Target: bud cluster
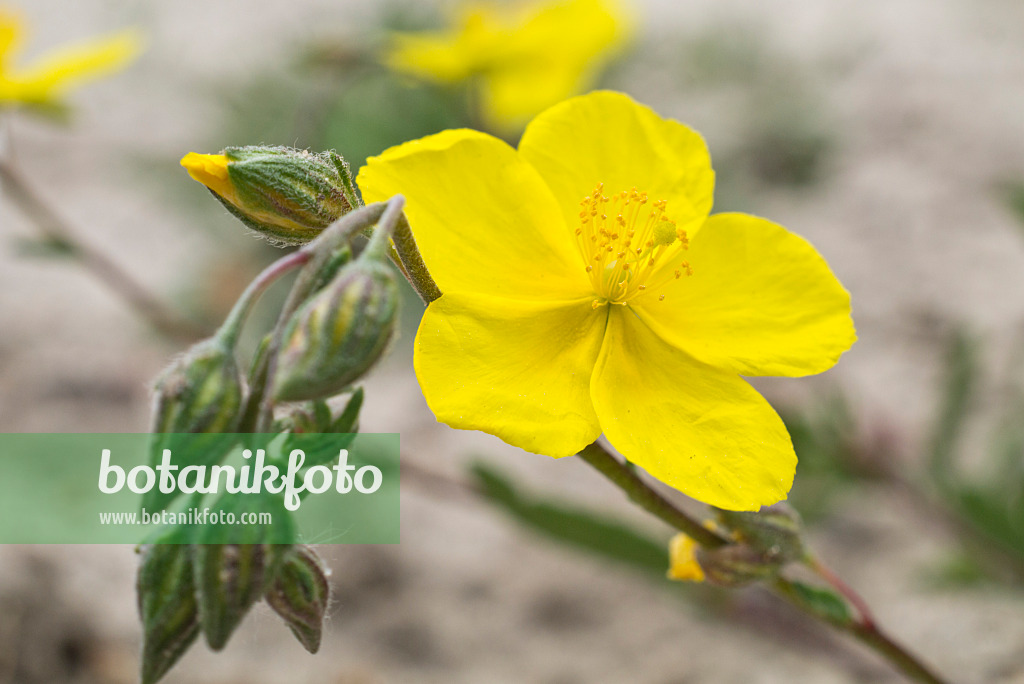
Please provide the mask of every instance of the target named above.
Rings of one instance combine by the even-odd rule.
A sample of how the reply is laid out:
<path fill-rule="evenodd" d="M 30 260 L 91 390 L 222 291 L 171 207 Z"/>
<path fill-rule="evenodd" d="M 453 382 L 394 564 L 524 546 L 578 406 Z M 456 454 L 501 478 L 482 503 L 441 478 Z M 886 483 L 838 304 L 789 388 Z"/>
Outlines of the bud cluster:
<path fill-rule="evenodd" d="M 277 243 L 305 245 L 272 265 L 247 288 L 217 334 L 186 351 L 156 381 L 151 460 L 164 457 L 171 446 L 177 468 L 217 464 L 225 457 L 224 441 L 240 438 L 235 434 L 272 429 L 296 434 L 312 432 L 355 433 L 363 392 L 354 386 L 384 354 L 395 335 L 399 294 L 396 279 L 385 263 L 393 229 L 401 213 L 401 197 L 383 205 L 360 207 L 346 162 L 332 151 L 320 154 L 280 147 L 231 147 L 216 155 L 188 154 L 181 164 L 244 224 Z M 144 634 L 142 684 L 157 682 L 202 633 L 210 649 L 221 650 L 254 604 L 265 599 L 309 652 L 318 651 L 330 592 L 326 569 L 311 547 L 296 545 L 291 513 L 281 493 L 226 494 L 211 507 L 239 515 L 265 514 L 272 523 L 245 525 L 243 540 L 224 537 L 226 526 L 173 527 L 162 530 L 142 551 L 137 587 Z M 235 356 L 239 332 L 257 298 L 281 273 L 302 266 L 275 329 L 264 338 L 247 379 L 239 370 Z M 165 510 L 175 495 L 153 494 L 142 503 L 150 511 Z M 354 260 L 351 239 L 376 225 L 370 242 Z M 337 415 L 325 400 L 348 390 L 352 397 Z M 274 424 L 274 403 L 297 402 L 286 416 Z M 332 454 L 313 453 L 295 469 L 314 467 Z"/>

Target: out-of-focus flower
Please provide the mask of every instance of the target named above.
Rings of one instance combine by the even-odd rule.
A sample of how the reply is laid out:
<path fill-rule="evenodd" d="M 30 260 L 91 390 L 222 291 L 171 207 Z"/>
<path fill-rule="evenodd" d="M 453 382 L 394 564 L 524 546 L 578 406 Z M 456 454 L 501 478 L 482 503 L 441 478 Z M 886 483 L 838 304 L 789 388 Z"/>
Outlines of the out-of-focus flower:
<path fill-rule="evenodd" d="M 368 160 L 357 180 L 367 202 L 404 194 L 407 214 L 426 263 L 444 295 L 429 305 L 417 334 L 414 363 L 425 399 L 439 420 L 455 428 L 484 430 L 524 449 L 556 457 L 575 454 L 603 433 L 619 452 L 657 478 L 699 500 L 730 510 L 753 510 L 786 498 L 797 461 L 785 426 L 770 405 L 739 376 L 800 376 L 828 370 L 855 340 L 848 295 L 819 254 L 806 240 L 767 220 L 743 214 L 710 215 L 714 178 L 704 141 L 696 132 L 617 93 L 599 92 L 569 100 L 540 114 L 526 129 L 518 150 L 491 136 L 471 130 L 448 131 L 396 147 Z"/>
<path fill-rule="evenodd" d="M 488 125 L 507 131 L 516 129 L 542 110 L 587 89 L 607 62 L 620 50 L 631 34 L 631 21 L 615 0 L 545 0 L 501 5 L 493 2 L 465 2 L 458 7 L 447 29 L 435 32 L 399 33 L 394 36 L 385 60 L 392 68 L 432 81 L 448 84 L 472 80 L 479 91 L 480 114 Z"/>
<path fill-rule="evenodd" d="M 132 61 L 141 52 L 142 40 L 137 30 L 127 30 L 82 43 L 56 49 L 24 67 L 14 63 L 26 31 L 25 23 L 20 15 L 12 10 L 0 7 L 0 107 L 23 105 L 51 107 L 61 105 L 68 91 L 79 85 L 117 71 Z"/>

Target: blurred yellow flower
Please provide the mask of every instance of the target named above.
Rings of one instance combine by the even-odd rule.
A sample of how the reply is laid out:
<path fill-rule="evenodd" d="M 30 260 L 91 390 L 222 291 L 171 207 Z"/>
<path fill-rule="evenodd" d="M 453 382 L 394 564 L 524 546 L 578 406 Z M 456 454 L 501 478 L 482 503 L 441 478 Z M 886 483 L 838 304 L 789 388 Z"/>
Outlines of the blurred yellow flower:
<path fill-rule="evenodd" d="M 588 88 L 601 70 L 628 39 L 632 31 L 629 18 L 614 0 L 544 0 L 499 5 L 493 2 L 466 2 L 459 6 L 448 29 L 435 32 L 395 34 L 385 60 L 391 68 L 433 81 L 447 84 L 475 79 L 483 123 L 504 131 L 516 130 L 540 111 Z"/>
<path fill-rule="evenodd" d="M 484 430 L 526 450 L 558 457 L 574 454 L 603 434 L 620 453 L 655 477 L 697 499 L 724 509 L 751 510 L 786 498 L 797 462 L 787 430 L 773 409 L 740 375 L 800 376 L 828 370 L 855 340 L 849 296 L 810 243 L 766 219 L 740 214 L 710 214 L 714 177 L 705 143 L 697 133 L 615 92 L 598 92 L 568 100 L 540 114 L 526 129 L 518 149 L 480 131 L 452 130 L 395 147 L 369 160 L 356 179 L 367 201 L 379 201 L 401 192 L 407 199 L 407 214 L 425 261 L 444 295 L 428 306 L 416 337 L 414 363 L 424 396 L 438 419 L 455 428 Z"/>
<path fill-rule="evenodd" d="M 27 66 L 19 66 L 13 62 L 19 50 L 26 30 L 24 20 L 17 12 L 0 7 L 0 107 L 15 105 L 53 106 L 62 104 L 62 100 L 68 90 L 82 83 L 98 78 L 122 68 L 135 58 L 141 49 L 141 38 L 136 31 L 128 30 L 87 42 L 54 50 Z"/>

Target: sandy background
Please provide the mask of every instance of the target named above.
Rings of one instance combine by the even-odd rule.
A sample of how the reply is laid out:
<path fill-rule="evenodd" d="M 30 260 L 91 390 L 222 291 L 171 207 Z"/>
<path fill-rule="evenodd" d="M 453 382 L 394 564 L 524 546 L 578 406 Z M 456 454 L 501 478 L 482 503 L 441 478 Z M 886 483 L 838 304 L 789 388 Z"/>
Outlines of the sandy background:
<path fill-rule="evenodd" d="M 1003 202 L 1003 183 L 1024 176 L 1024 5 L 1017 0 L 768 1 L 637 1 L 646 25 L 638 56 L 615 72 L 611 83 L 705 133 L 714 157 L 740 177 L 721 189 L 720 205 L 762 213 L 811 239 L 852 293 L 860 341 L 822 378 L 759 384 L 780 402 L 798 405 L 840 388 L 869 426 L 890 435 L 910 470 L 934 414 L 945 332 L 962 324 L 981 334 L 993 376 L 1005 368 L 1024 331 L 1024 227 Z M 197 645 L 167 678 L 167 684 L 437 682 L 635 682 L 646 684 L 900 681 L 870 653 L 825 634 L 756 590 L 718 611 L 695 605 L 688 595 L 537 539 L 474 499 L 412 484 L 403 491 L 402 546 L 329 550 L 336 594 L 322 653 L 309 657 L 266 609 L 257 609 L 221 655 Z M 143 26 L 150 49 L 130 71 L 77 93 L 75 126 L 67 129 L 17 116 L 9 125 L 20 167 L 38 189 L 93 244 L 106 250 L 156 293 L 215 309 L 233 301 L 252 266 L 253 241 L 175 166 L 182 153 L 257 140 L 221 140 L 227 107 L 218 94 L 253 71 L 281 72 L 297 47 L 313 37 L 356 37 L 380 9 L 371 1 L 33 0 L 22 7 L 36 28 L 29 52 L 127 25 Z M 88 274 L 64 262 L 21 258 L 14 243 L 33 228 L 7 204 L 0 209 L 0 431 L 145 431 L 149 381 L 178 349 L 152 334 Z M 958 682 L 1024 683 L 1024 594 L 990 587 L 955 592 L 931 589 L 920 578 L 948 551 L 944 528 L 890 489 L 859 489 L 811 534 L 822 555 L 868 598 L 884 625 Z M 128 547 L 0 548 L 0 682 L 132 682 L 139 637 L 132 586 L 135 558 Z M 364 430 L 402 432 L 404 456 L 456 476 L 471 458 L 485 457 L 541 490 L 618 511 L 656 536 L 667 532 L 624 506 L 619 494 L 579 463 L 525 454 L 483 434 L 458 433 L 433 422 L 411 377 L 410 334 L 368 383 Z M 735 161 L 772 130 L 788 131 L 797 118 L 828 138 L 828 151 L 814 186 L 779 188 Z M 705 79 L 694 49 L 711 41 L 743 68 L 736 78 Z M 666 63 L 678 65 L 677 82 L 663 88 Z"/>

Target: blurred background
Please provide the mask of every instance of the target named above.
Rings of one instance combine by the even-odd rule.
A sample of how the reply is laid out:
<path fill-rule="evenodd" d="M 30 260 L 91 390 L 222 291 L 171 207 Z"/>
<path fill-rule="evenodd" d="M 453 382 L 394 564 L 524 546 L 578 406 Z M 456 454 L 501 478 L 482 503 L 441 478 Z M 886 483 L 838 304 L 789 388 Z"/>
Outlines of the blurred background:
<path fill-rule="evenodd" d="M 828 374 L 801 380 L 755 380 L 788 421 L 801 460 L 791 501 L 803 514 L 818 554 L 864 595 L 883 626 L 956 682 L 1024 683 L 1024 5 L 1018 0 L 767 0 L 634 0 L 621 17 L 622 43 L 595 68 L 588 86 L 618 89 L 705 134 L 718 175 L 716 209 L 762 214 L 811 240 L 852 294 L 859 341 Z M 201 1 L 31 0 L 18 6 L 32 31 L 23 56 L 133 25 L 145 33 L 147 49 L 129 69 L 73 93 L 69 116 L 0 109 L 8 140 L 7 163 L 78 240 L 122 270 L 134 285 L 111 287 L 67 245 L 41 238 L 40 225 L 9 197 L 0 204 L 0 430 L 11 432 L 142 432 L 148 429 L 149 383 L 198 328 L 219 322 L 249 280 L 281 252 L 254 238 L 177 165 L 183 153 L 260 143 L 339 150 L 353 167 L 393 144 L 458 125 L 490 125 L 474 81 L 440 83 L 381 64 L 391 31 L 437 30 L 453 20 L 440 3 L 385 0 Z M 197 644 L 165 679 L 166 683 L 587 682 L 897 682 L 900 678 L 871 653 L 807 620 L 759 589 L 729 593 L 664 580 L 669 529 L 631 509 L 620 493 L 579 462 L 526 454 L 484 434 L 454 431 L 433 421 L 412 375 L 411 344 L 422 307 L 409 291 L 402 339 L 367 383 L 362 430 L 401 433 L 404 460 L 401 546 L 325 548 L 335 592 L 322 652 L 310 657 L 270 612 L 260 605 L 220 655 Z M 0 547 L 0 682 L 134 682 L 140 635 L 134 596 L 135 555 L 130 547 L 7 547 Z M 126 301 L 125 290 L 146 292 L 189 325 L 153 326 Z M 489 122 L 514 143 L 515 124 Z"/>

